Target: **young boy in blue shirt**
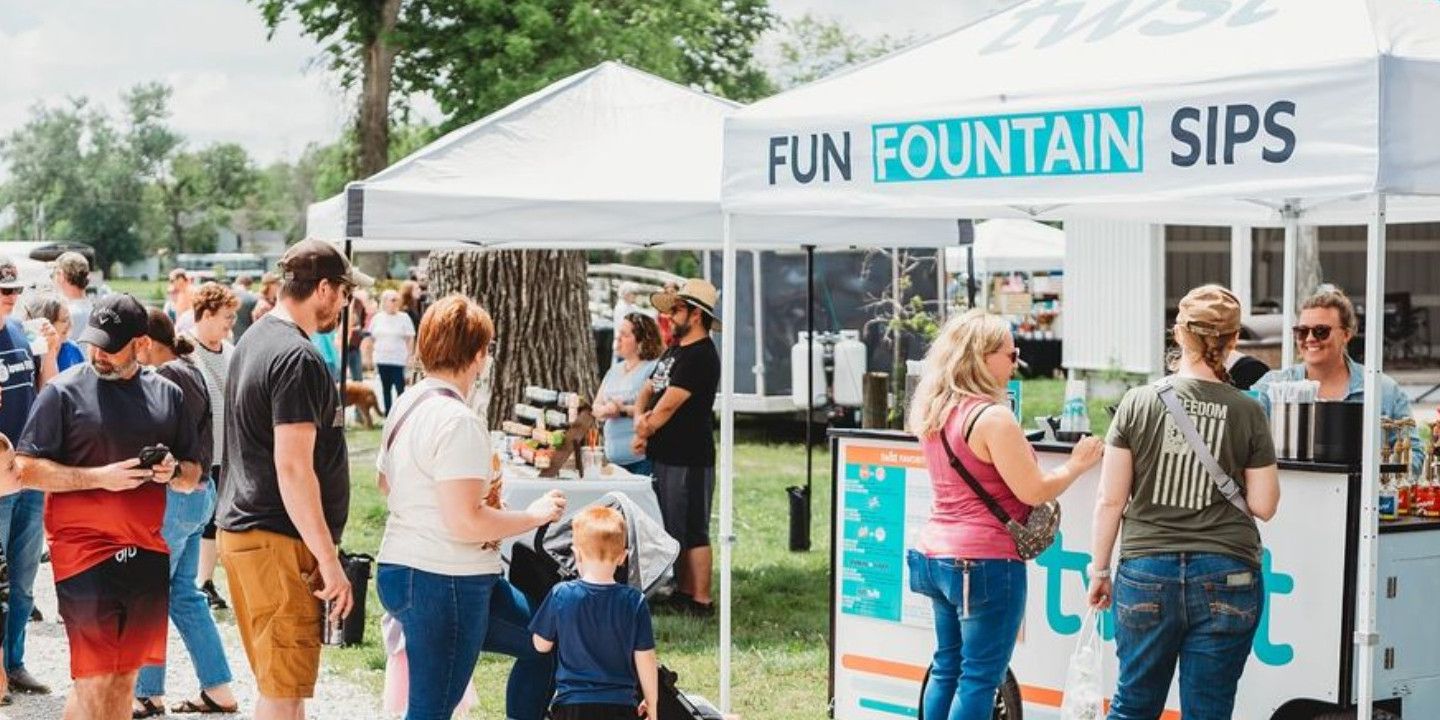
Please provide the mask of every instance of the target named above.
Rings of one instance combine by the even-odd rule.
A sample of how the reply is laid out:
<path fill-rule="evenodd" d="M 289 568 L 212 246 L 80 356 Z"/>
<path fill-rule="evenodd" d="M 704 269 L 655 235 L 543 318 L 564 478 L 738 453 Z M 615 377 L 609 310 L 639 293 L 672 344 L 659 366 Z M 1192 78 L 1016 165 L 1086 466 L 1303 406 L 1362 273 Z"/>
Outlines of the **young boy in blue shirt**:
<path fill-rule="evenodd" d="M 643 594 L 635 588 L 614 582 L 616 568 L 625 561 L 627 532 L 623 516 L 611 507 L 591 507 L 580 512 L 573 520 L 573 545 L 581 579 L 562 583 L 553 588 L 530 623 L 535 648 L 542 653 L 557 652 L 556 692 L 551 709 L 552 720 L 635 720 L 637 716 L 655 720 L 658 716 L 658 665 L 650 613 Z"/>

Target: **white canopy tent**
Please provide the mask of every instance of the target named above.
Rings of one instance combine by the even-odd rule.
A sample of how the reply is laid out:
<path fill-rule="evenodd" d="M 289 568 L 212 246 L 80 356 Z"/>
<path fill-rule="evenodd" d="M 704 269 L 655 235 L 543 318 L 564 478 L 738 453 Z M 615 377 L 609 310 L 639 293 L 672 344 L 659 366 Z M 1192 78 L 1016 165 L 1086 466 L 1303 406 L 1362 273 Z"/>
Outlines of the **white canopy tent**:
<path fill-rule="evenodd" d="M 963 217 L 1108 218 L 1158 222 L 1286 226 L 1286 255 L 1293 258 L 1298 224 L 1369 223 L 1367 309 L 1383 307 L 1386 222 L 1440 219 L 1440 144 L 1433 142 L 1434 118 L 1440 108 L 1440 4 L 1407 0 L 1279 0 L 1197 3 L 1114 0 L 1030 0 L 940 38 L 750 106 L 726 120 L 724 207 L 740 221 L 758 215 L 858 214 L 879 217 Z M 1359 706 L 1372 702 L 1376 636 L 1375 597 L 1382 316 L 1366 313 L 1365 424 L 1356 638 Z M 1294 319 L 1294 263 L 1286 264 L 1286 321 Z M 841 149 L 820 156 L 832 173 L 816 174 L 811 147 Z M 731 344 L 725 338 L 724 389 L 732 388 Z M 727 438 L 734 418 L 725 413 L 722 432 Z"/>
<path fill-rule="evenodd" d="M 1065 234 L 1062 230 L 1033 220 L 1015 219 L 992 219 L 974 223 L 974 265 L 977 274 L 990 274 L 1004 272 L 1046 272 L 1063 270 L 1065 257 Z M 953 270 L 965 267 L 965 249 L 959 247 L 946 248 L 946 265 Z"/>
<path fill-rule="evenodd" d="M 757 250 L 815 245 L 818 250 L 863 247 L 943 248 L 959 241 L 954 219 L 858 217 L 842 213 L 811 217 L 751 217 L 731 223 L 720 207 L 723 122 L 739 106 L 611 61 L 557 82 L 440 139 L 369 178 L 349 184 L 344 193 L 309 206 L 307 235 L 345 245 L 432 242 L 438 247 L 621 249 L 663 246 L 684 249 L 720 249 L 730 240 L 724 279 L 734 277 L 734 247 Z M 733 518 L 733 479 L 727 465 L 720 475 L 720 631 L 721 705 L 729 708 Z M 732 366 L 722 403 L 733 420 L 734 332 L 721 334 Z M 727 304 L 722 318 L 736 318 L 735 292 L 721 292 Z M 722 446 L 733 446 L 733 422 L 722 430 Z"/>

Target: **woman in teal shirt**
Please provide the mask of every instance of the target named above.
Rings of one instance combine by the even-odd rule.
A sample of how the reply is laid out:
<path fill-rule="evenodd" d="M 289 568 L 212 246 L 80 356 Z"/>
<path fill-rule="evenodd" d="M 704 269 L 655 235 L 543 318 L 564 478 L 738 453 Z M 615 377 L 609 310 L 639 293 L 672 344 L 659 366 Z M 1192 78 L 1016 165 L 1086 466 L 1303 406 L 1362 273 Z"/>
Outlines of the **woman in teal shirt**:
<path fill-rule="evenodd" d="M 610 368 L 602 382 L 594 407 L 595 416 L 604 422 L 604 449 L 608 460 L 637 475 L 651 475 L 650 461 L 642 455 L 637 455 L 631 447 L 634 436 L 633 406 L 643 385 L 650 377 L 662 349 L 659 328 L 655 321 L 643 313 L 632 312 L 622 319 L 616 329 L 615 351 L 618 359 Z"/>

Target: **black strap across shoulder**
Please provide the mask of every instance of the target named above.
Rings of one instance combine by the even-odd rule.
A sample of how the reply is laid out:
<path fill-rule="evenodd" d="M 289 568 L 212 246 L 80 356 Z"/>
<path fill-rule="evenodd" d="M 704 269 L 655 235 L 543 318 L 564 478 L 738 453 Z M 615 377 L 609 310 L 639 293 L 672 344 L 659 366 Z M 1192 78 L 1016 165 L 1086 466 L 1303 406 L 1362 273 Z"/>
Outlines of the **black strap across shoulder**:
<path fill-rule="evenodd" d="M 942 446 L 947 454 L 950 465 L 1002 525 L 1009 525 L 1013 519 L 995 499 L 964 466 L 950 446 L 942 427 L 939 437 Z M 965 433 L 965 437 L 967 444 L 970 432 L 979 418 L 994 403 L 990 403 L 983 406 L 976 413 Z"/>
<path fill-rule="evenodd" d="M 423 390 L 398 418 L 383 440 L 384 451 L 388 452 L 411 413 L 428 399 L 436 395 L 443 395 L 463 403 L 464 399 L 453 390 L 447 387 L 432 387 Z"/>

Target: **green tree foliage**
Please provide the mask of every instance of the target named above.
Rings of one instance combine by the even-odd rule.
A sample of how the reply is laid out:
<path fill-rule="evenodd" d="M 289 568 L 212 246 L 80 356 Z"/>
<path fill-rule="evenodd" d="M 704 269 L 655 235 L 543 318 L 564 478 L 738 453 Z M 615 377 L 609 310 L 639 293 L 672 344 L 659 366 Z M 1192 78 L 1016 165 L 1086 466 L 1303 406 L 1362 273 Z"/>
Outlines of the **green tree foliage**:
<path fill-rule="evenodd" d="M 786 20 L 779 26 L 778 61 L 771 71 L 771 80 L 780 91 L 819 79 L 842 69 L 889 53 L 912 43 L 914 38 L 885 35 L 867 37 L 853 33 L 839 21 L 808 13 L 798 18 Z"/>
<path fill-rule="evenodd" d="M 16 221 L 11 230 L 13 239 L 26 240 L 48 239 L 85 241 L 93 246 L 101 263 L 138 258 L 142 248 L 140 229 L 145 187 L 140 170 L 156 139 L 146 132 L 152 118 L 141 87 L 125 95 L 126 117 L 118 124 L 83 98 L 74 99 L 55 107 L 36 106 L 29 120 L 0 143 L 0 157 L 7 164 L 9 179 L 0 190 L 0 203 L 12 209 Z"/>
<path fill-rule="evenodd" d="M 321 42 L 326 65 L 337 74 L 343 87 L 361 89 L 357 114 L 358 137 L 353 158 L 376 157 L 375 143 L 392 148 L 396 144 L 371 127 L 374 109 L 383 105 L 405 117 L 408 98 L 420 92 L 435 97 L 446 117 L 441 130 L 453 129 L 485 115 L 556 80 L 605 60 L 618 60 L 681 83 L 747 102 L 772 92 L 770 81 L 751 53 L 756 40 L 776 22 L 765 0 L 397 0 L 359 0 L 252 0 L 272 30 L 291 17 L 305 34 Z M 377 170 L 355 162 L 350 177 L 365 177 Z M 387 12 L 398 10 L 392 27 Z"/>
<path fill-rule="evenodd" d="M 176 152 L 155 168 L 150 178 L 148 207 L 155 221 L 165 229 L 150 233 L 152 239 L 176 253 L 213 251 L 218 228 L 233 227 L 241 211 L 249 208 L 260 209 L 257 202 L 263 177 L 243 147 L 232 143 L 219 143 L 194 152 Z M 253 229 L 272 229 L 267 226 Z"/>
<path fill-rule="evenodd" d="M 405 93 L 430 93 L 446 114 L 445 129 L 457 127 L 481 117 L 556 80 L 607 60 L 618 60 L 675 81 L 746 102 L 770 93 L 769 79 L 753 59 L 754 41 L 775 22 L 764 0 L 425 0 L 407 3 L 395 35 L 402 50 L 396 65 L 396 77 Z"/>

